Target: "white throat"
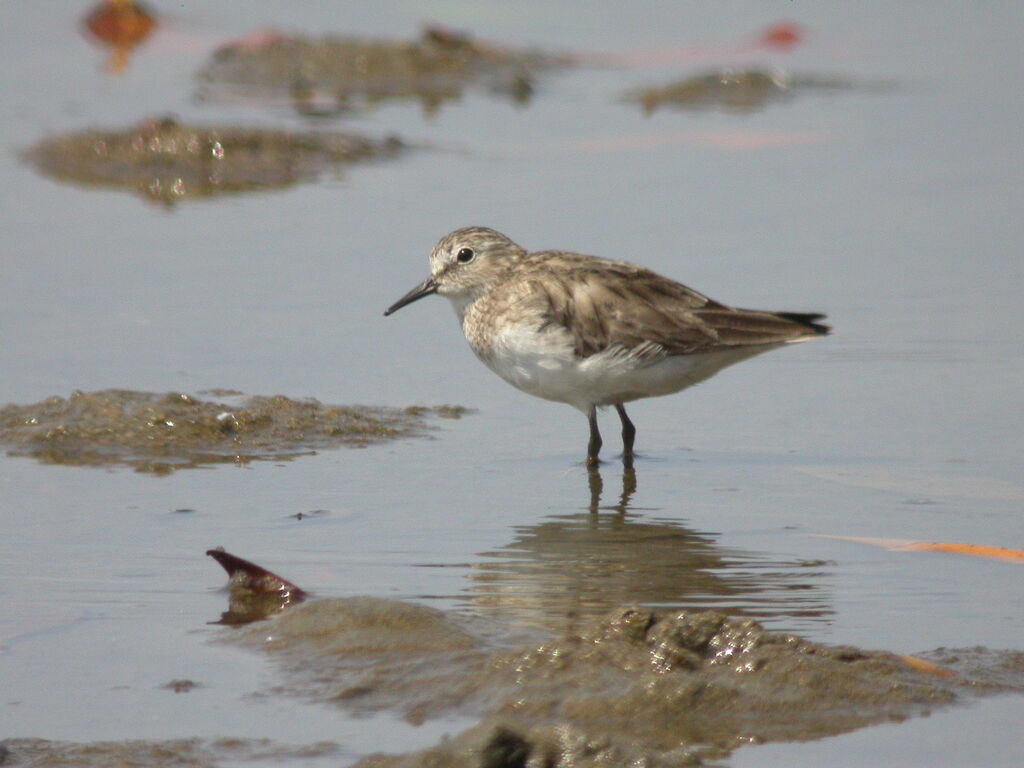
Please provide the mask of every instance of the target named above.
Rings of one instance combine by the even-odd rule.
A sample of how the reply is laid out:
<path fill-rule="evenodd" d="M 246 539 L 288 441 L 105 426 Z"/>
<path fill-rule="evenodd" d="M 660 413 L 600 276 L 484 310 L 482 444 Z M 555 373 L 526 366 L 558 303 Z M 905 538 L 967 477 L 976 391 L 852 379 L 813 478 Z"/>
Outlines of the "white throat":
<path fill-rule="evenodd" d="M 468 308 L 476 299 L 471 295 L 467 293 L 458 295 L 452 294 L 443 296 L 450 301 L 454 311 L 459 320 L 460 324 L 463 320 L 465 313 Z"/>

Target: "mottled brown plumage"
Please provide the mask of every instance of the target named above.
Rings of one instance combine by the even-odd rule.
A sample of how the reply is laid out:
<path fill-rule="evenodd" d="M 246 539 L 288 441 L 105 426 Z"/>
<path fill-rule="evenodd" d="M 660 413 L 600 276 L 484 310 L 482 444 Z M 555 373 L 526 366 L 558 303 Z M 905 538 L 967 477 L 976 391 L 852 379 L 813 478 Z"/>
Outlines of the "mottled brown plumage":
<path fill-rule="evenodd" d="M 593 410 L 598 406 L 615 405 L 622 419 L 627 461 L 632 455 L 632 427 L 621 404 L 638 398 L 671 393 L 706 379 L 725 366 L 783 344 L 800 341 L 828 333 L 829 328 L 816 322 L 822 315 L 731 308 L 640 266 L 562 251 L 528 252 L 492 229 L 472 227 L 454 231 L 439 242 L 431 255 L 431 277 L 388 309 L 387 314 L 432 292 L 451 299 L 469 344 L 484 363 L 515 386 L 537 396 L 569 403 L 587 412 L 592 429 L 587 461 L 594 464 L 601 443 Z"/>

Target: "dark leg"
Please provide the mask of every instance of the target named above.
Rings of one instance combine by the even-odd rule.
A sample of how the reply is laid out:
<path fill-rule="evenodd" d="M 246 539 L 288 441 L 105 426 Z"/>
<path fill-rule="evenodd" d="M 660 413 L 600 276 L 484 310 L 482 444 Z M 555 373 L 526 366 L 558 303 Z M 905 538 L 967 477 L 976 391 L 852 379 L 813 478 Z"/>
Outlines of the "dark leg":
<path fill-rule="evenodd" d="M 602 440 L 599 430 L 597 421 L 596 406 L 591 406 L 588 415 L 588 419 L 590 430 L 590 437 L 588 447 L 586 462 L 587 466 L 596 466 L 599 462 L 598 455 L 602 445 Z"/>
<path fill-rule="evenodd" d="M 633 448 L 636 431 L 635 427 L 629 418 L 622 404 L 616 404 L 615 406 L 622 424 L 623 460 L 627 465 L 632 463 L 633 455 Z"/>

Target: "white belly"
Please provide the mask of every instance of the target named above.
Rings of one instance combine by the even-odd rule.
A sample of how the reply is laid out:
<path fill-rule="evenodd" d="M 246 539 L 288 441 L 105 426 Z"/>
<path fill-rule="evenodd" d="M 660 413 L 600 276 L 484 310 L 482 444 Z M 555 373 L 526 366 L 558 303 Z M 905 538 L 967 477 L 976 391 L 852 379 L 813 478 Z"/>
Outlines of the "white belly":
<path fill-rule="evenodd" d="M 587 413 L 590 407 L 623 403 L 642 398 L 671 394 L 705 380 L 723 368 L 772 348 L 777 345 L 746 347 L 716 352 L 666 357 L 653 361 L 642 361 L 625 354 L 603 352 L 580 360 L 574 355 L 570 336 L 563 330 L 553 330 L 546 333 L 509 329 L 499 333 L 492 346 L 490 355 L 483 361 L 499 376 L 520 390 L 541 398 L 570 404 Z"/>

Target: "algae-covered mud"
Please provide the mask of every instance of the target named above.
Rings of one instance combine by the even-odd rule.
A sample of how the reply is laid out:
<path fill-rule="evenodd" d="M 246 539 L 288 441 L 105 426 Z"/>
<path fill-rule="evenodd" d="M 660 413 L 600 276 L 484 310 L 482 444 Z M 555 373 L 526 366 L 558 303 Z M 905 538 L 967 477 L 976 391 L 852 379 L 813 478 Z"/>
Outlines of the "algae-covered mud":
<path fill-rule="evenodd" d="M 567 57 L 530 50 L 510 49 L 477 40 L 467 34 L 438 27 L 428 27 L 414 40 L 379 40 L 327 35 L 313 38 L 270 31 L 257 33 L 220 47 L 198 74 L 202 99 L 237 95 L 289 99 L 300 112 L 312 108 L 314 101 L 326 94 L 339 111 L 362 108 L 387 99 L 411 99 L 420 101 L 429 113 L 445 101 L 457 99 L 468 86 L 481 86 L 519 101 L 527 101 L 533 90 L 533 83 L 537 73 L 571 64 Z"/>
<path fill-rule="evenodd" d="M 81 465 L 127 465 L 141 472 L 164 474 L 175 470 L 220 463 L 246 463 L 256 460 L 280 460 L 339 446 L 364 447 L 379 442 L 424 434 L 429 428 L 428 417 L 459 418 L 466 410 L 457 406 L 395 408 L 358 406 L 328 406 L 313 400 L 296 400 L 281 396 L 244 396 L 235 392 L 219 392 L 224 401 L 205 400 L 182 393 L 161 394 L 112 389 L 89 393 L 76 391 L 67 398 L 53 397 L 31 405 L 9 405 L 0 409 L 0 445 L 7 446 L 10 455 L 34 457 L 43 463 Z"/>
<path fill-rule="evenodd" d="M 395 157 L 404 147 L 395 136 L 380 140 L 339 132 L 302 132 L 233 126 L 199 126 L 182 124 L 171 117 L 146 120 L 127 130 L 88 130 L 42 140 L 24 154 L 26 158 L 39 172 L 59 180 L 88 185 L 127 189 L 156 202 L 170 204 L 184 199 L 280 188 L 317 178 L 329 172 L 339 173 L 343 167 L 352 163 Z"/>
<path fill-rule="evenodd" d="M 971 695 L 1024 689 L 1024 653 L 937 651 L 931 660 L 857 648 L 816 644 L 793 635 L 765 631 L 756 621 L 730 619 L 716 612 L 682 611 L 657 612 L 634 606 L 618 609 L 548 642 L 510 637 L 495 626 L 408 603 L 368 598 L 318 600 L 290 609 L 269 623 L 255 624 L 226 638 L 271 653 L 286 681 L 274 690 L 340 706 L 358 715 L 391 709 L 414 723 L 455 713 L 482 717 L 477 725 L 431 749 L 402 756 L 370 756 L 357 764 L 363 768 L 438 766 L 549 766 L 553 768 L 624 765 L 683 766 L 723 758 L 743 744 L 817 739 L 888 721 L 897 721 L 954 704 Z"/>
<path fill-rule="evenodd" d="M 32 738 L 7 739 L 0 747 L 0 766 L 45 766 L 75 768 L 110 768 L 114 766 L 157 768 L 213 768 L 217 766 L 256 763 L 273 765 L 277 762 L 323 760 L 325 764 L 336 763 L 340 750 L 338 745 L 328 741 L 306 745 L 286 745 L 263 739 L 202 739 L 132 740 L 104 742 L 78 743 Z"/>
<path fill-rule="evenodd" d="M 779 69 L 731 69 L 727 68 L 693 76 L 666 85 L 635 90 L 625 94 L 626 101 L 638 103 L 647 114 L 664 107 L 688 110 L 717 109 L 738 112 L 753 112 L 773 103 L 787 100 L 804 91 L 833 92 L 860 87 L 855 81 L 842 77 L 792 73 Z"/>

